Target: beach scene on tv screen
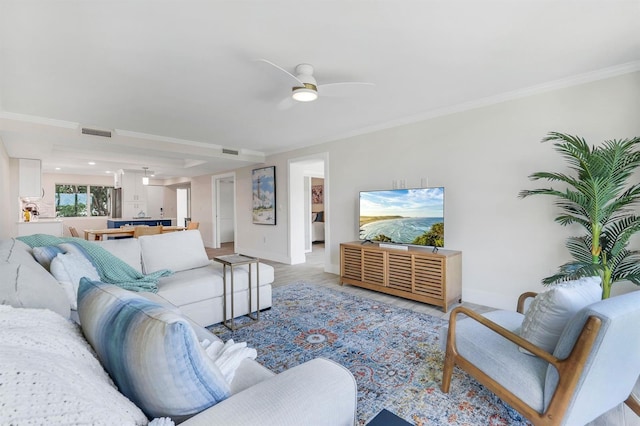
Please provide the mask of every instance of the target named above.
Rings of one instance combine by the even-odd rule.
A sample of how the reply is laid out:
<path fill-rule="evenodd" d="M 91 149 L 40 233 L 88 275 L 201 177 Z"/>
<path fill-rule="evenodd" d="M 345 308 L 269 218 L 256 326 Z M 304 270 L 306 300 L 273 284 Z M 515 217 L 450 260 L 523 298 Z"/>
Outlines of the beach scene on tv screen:
<path fill-rule="evenodd" d="M 364 240 L 439 247 L 444 247 L 444 187 L 428 188 L 370 191 L 360 192 L 360 238 Z"/>

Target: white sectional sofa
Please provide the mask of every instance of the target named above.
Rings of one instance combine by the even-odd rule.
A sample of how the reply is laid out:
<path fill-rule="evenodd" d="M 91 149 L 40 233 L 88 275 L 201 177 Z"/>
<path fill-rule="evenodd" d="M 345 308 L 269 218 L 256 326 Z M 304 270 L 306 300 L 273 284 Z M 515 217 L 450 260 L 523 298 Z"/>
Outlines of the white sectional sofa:
<path fill-rule="evenodd" d="M 208 259 L 199 230 L 192 230 L 154 235 L 98 242 L 102 247 L 130 265 L 138 271 L 147 274 L 167 268 L 175 273 L 159 280 L 157 294 L 179 308 L 182 313 L 201 326 L 206 326 L 223 321 L 223 268 L 221 264 Z M 248 278 L 249 274 L 247 266 L 234 267 L 234 316 L 240 316 L 250 312 L 248 304 Z M 272 291 L 271 284 L 274 280 L 274 268 L 264 263 L 259 263 L 259 272 L 260 310 L 270 308 L 272 304 Z M 256 309 L 256 276 L 255 265 L 252 265 L 252 297 L 253 303 L 252 310 Z M 227 293 L 227 314 L 229 319 L 231 298 Z M 227 267 L 227 290 L 230 289 L 230 271 Z"/>
<path fill-rule="evenodd" d="M 113 375 L 126 366 L 134 372 L 146 371 L 140 390 L 159 395 L 171 404 L 182 397 L 189 401 L 181 391 L 193 381 L 203 386 L 201 371 L 211 368 L 206 361 L 194 367 L 192 353 L 203 359 L 201 341 L 220 342 L 217 337 L 184 316 L 162 296 L 173 298 L 183 311 L 198 317 L 202 304 L 217 309 L 216 293 L 195 292 L 190 299 L 178 290 L 179 277 L 189 286 L 201 279 L 204 286 L 215 287 L 221 278 L 217 267 L 209 263 L 176 272 L 173 276 L 162 278 L 158 294 L 148 293 L 148 297 L 111 285 L 93 282 L 94 292 L 113 293 L 121 302 L 79 300 L 78 307 L 83 329 L 70 319 L 70 303 L 64 288 L 33 256 L 29 246 L 15 239 L 0 240 L 0 374 L 5 379 L 0 387 L 0 406 L 12 408 L 0 411 L 0 424 L 93 424 L 146 425 L 155 416 L 124 392 Z M 238 366 L 222 402 L 204 405 L 188 414 L 171 415 L 173 407 L 159 407 L 171 421 L 155 419 L 154 426 L 169 426 L 175 422 L 190 426 L 207 425 L 354 425 L 356 412 L 356 384 L 353 375 L 342 366 L 326 359 L 315 359 L 278 374 L 273 373 L 251 358 L 245 358 Z M 105 248 L 135 266 L 140 253 L 140 268 L 154 264 L 144 262 L 145 256 L 171 242 L 174 249 L 185 253 L 189 244 L 196 246 L 197 237 L 182 233 L 171 238 L 151 239 L 112 241 L 103 243 Z M 122 328 L 138 327 L 140 321 L 121 322 L 110 318 L 108 314 L 144 310 L 142 314 L 156 324 L 120 336 L 116 333 Z M 100 350 L 102 346 L 117 351 L 129 348 L 123 364 L 115 364 Z M 200 322 L 216 322 L 220 313 L 210 313 L 203 307 Z M 170 260 L 175 267 L 194 260 L 192 255 L 177 256 Z M 261 275 L 266 287 L 273 277 L 273 271 L 266 267 Z M 163 372 L 162 367 L 170 358 L 177 362 L 175 367 Z M 271 305 L 270 286 L 260 304 Z M 187 353 L 170 354 L 174 346 L 181 346 Z M 108 339 L 95 341 L 103 331 L 111 333 Z M 214 275 L 206 281 L 196 270 Z M 182 388 L 175 384 L 178 372 L 182 377 Z M 152 336 L 160 337 L 162 341 L 153 343 Z M 101 325 L 97 318 L 106 316 Z M 163 379 L 168 386 L 158 385 Z"/>

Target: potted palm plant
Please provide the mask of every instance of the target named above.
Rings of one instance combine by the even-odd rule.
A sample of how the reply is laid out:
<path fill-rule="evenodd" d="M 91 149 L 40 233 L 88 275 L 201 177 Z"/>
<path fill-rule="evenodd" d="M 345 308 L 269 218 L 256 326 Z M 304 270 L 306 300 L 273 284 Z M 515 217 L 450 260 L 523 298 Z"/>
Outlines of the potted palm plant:
<path fill-rule="evenodd" d="M 562 211 L 554 220 L 562 225 L 578 224 L 586 230 L 586 234 L 569 238 L 565 244 L 574 259 L 559 267 L 556 274 L 543 279 L 543 283 L 547 285 L 582 277 L 599 275 L 602 279 L 602 298 L 609 298 L 613 282 L 628 280 L 640 286 L 640 251 L 627 249 L 631 237 L 640 230 L 640 219 L 632 208 L 640 199 L 640 183 L 629 183 L 640 164 L 639 138 L 605 141 L 602 145 L 590 147 L 585 140 L 579 137 L 551 131 L 542 142 L 553 141 L 555 150 L 567 160 L 572 174 L 553 172 L 537 172 L 528 176 L 532 180 L 547 180 L 561 185 L 563 189 L 547 188 L 520 191 L 519 197 L 523 198 L 534 195 L 550 195 L 556 197 L 556 204 Z"/>

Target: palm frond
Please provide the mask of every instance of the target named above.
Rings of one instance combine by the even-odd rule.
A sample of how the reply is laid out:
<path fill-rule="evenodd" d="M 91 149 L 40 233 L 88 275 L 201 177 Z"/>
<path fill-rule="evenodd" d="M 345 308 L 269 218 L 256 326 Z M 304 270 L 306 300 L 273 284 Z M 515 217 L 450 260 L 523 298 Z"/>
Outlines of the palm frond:
<path fill-rule="evenodd" d="M 605 249 L 614 256 L 625 248 L 633 235 L 640 231 L 640 217 L 634 215 L 621 218 L 617 221 L 607 224 L 607 227 L 603 230 L 604 238 L 606 238 L 607 242 Z"/>
<path fill-rule="evenodd" d="M 627 250 L 627 246 L 632 236 L 640 231 L 640 219 L 630 207 L 640 204 L 640 182 L 629 185 L 629 181 L 640 166 L 640 137 L 630 139 L 605 141 L 599 146 L 589 146 L 582 137 L 550 131 L 542 142 L 552 141 L 554 148 L 566 161 L 572 174 L 549 172 L 535 172 L 528 177 L 532 180 L 545 180 L 564 184 L 567 189 L 546 188 L 520 191 L 521 198 L 533 195 L 550 195 L 557 198 L 555 204 L 562 211 L 554 220 L 561 225 L 579 224 L 587 230 L 587 235 L 567 239 L 566 246 L 574 260 L 559 267 L 557 273 L 544 279 L 543 283 L 548 284 L 602 273 L 610 270 L 612 282 L 626 279 L 640 285 L 640 252 Z"/>

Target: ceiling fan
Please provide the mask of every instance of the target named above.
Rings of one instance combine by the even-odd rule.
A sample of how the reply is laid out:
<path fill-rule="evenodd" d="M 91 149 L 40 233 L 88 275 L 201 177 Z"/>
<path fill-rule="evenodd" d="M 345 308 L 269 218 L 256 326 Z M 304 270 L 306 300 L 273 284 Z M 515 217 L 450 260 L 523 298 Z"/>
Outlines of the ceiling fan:
<path fill-rule="evenodd" d="M 376 86 L 372 83 L 364 82 L 342 82 L 322 84 L 318 84 L 313 74 L 314 70 L 312 65 L 304 63 L 300 64 L 295 67 L 295 74 L 291 73 L 278 65 L 265 59 L 258 60 L 270 65 L 288 76 L 292 85 L 291 90 L 291 96 L 284 99 L 279 105 L 279 109 L 285 109 L 295 105 L 293 101 L 302 102 L 310 102 L 316 100 L 319 96 L 336 97 L 342 97 L 354 95 L 355 93 L 371 87 Z"/>

